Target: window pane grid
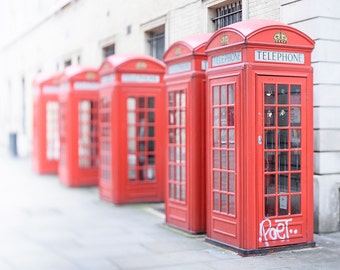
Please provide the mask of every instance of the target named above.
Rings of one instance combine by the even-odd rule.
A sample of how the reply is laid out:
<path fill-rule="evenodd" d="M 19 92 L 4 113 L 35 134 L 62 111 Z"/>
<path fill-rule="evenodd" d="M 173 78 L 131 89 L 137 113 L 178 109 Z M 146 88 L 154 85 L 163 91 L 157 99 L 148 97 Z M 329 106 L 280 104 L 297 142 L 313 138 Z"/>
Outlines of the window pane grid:
<path fill-rule="evenodd" d="M 128 179 L 132 181 L 155 181 L 156 177 L 155 164 L 155 135 L 155 97 L 144 97 L 129 97 L 127 100 L 127 130 L 128 166 Z"/>
<path fill-rule="evenodd" d="M 100 168 L 100 177 L 102 181 L 111 181 L 111 177 L 112 169 L 111 171 L 112 159 L 112 153 L 111 149 L 112 145 L 111 138 L 111 101 L 110 97 L 103 97 L 100 101 L 100 134 L 101 138 L 100 153 L 100 161 L 101 159 Z"/>
<path fill-rule="evenodd" d="M 58 160 L 59 158 L 59 120 L 58 116 L 59 112 L 59 103 L 56 101 L 48 101 L 46 104 L 46 156 L 48 160 Z"/>
<path fill-rule="evenodd" d="M 168 132 L 169 136 L 169 142 L 168 146 L 169 148 L 168 155 L 169 161 L 168 165 L 169 173 L 170 199 L 178 201 L 185 202 L 186 198 L 186 89 L 177 89 L 175 90 L 170 90 L 168 93 L 168 100 L 169 128 Z"/>
<path fill-rule="evenodd" d="M 78 103 L 78 163 L 79 167 L 84 168 L 94 168 L 98 166 L 98 102 L 86 100 L 83 100 Z"/>
<path fill-rule="evenodd" d="M 300 117 L 301 113 L 301 85 L 277 84 L 265 84 L 264 87 L 264 181 L 264 188 L 265 196 L 264 200 L 265 216 L 269 217 L 289 215 L 297 214 L 301 214 L 301 121 Z"/>
<path fill-rule="evenodd" d="M 235 146 L 235 118 L 234 111 L 235 107 L 234 102 L 234 84 L 228 85 L 220 85 L 212 87 L 212 99 L 213 103 L 212 108 L 213 115 L 212 124 L 213 145 L 212 150 L 212 162 L 213 168 L 212 172 L 213 178 L 213 187 L 212 191 L 213 195 L 213 210 L 228 215 L 235 216 Z"/>

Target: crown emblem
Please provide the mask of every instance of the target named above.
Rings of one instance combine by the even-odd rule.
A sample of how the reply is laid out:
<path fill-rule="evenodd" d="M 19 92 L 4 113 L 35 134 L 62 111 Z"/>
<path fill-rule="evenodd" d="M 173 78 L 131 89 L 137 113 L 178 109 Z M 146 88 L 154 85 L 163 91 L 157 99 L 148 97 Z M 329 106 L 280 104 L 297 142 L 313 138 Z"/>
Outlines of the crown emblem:
<path fill-rule="evenodd" d="M 174 52 L 175 56 L 177 56 L 181 55 L 181 48 L 180 47 L 176 47 L 175 51 Z"/>
<path fill-rule="evenodd" d="M 228 35 L 223 35 L 220 40 L 220 44 L 223 46 L 228 44 L 229 43 L 229 39 Z"/>
<path fill-rule="evenodd" d="M 286 44 L 288 40 L 288 38 L 286 34 L 284 32 L 280 31 L 276 33 L 275 33 L 273 38 L 274 38 L 275 43 L 279 43 Z"/>
<path fill-rule="evenodd" d="M 141 61 L 140 61 L 136 63 L 136 68 L 139 69 L 146 69 L 147 65 L 145 62 Z"/>

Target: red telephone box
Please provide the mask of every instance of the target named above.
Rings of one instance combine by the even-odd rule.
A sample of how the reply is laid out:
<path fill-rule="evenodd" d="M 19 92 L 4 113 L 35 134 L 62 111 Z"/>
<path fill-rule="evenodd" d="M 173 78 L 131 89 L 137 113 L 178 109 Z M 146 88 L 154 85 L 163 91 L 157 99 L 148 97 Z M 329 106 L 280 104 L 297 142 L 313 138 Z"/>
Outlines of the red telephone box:
<path fill-rule="evenodd" d="M 311 52 L 315 44 L 308 36 L 294 28 L 278 22 L 261 20 L 251 20 L 233 24 L 215 32 L 205 48 L 208 58 L 207 81 L 207 151 L 208 209 L 207 240 L 219 243 L 236 250 L 243 255 L 255 253 L 265 253 L 273 250 L 314 245 L 313 238 L 313 115 Z"/>
<path fill-rule="evenodd" d="M 70 66 L 65 68 L 60 83 L 60 92 L 59 96 L 60 108 L 60 158 L 58 172 L 60 181 L 64 184 L 70 186 L 86 186 L 97 185 L 98 181 L 98 167 L 99 163 L 98 144 L 98 100 L 99 78 L 96 69 L 77 66 Z"/>
<path fill-rule="evenodd" d="M 100 175 L 99 186 L 101 198 L 116 203 L 149 202 L 164 200 L 165 127 L 165 100 L 163 77 L 165 68 L 163 63 L 151 57 L 132 55 L 114 55 L 108 57 L 101 65 L 99 72 L 101 78 L 100 97 Z"/>
<path fill-rule="evenodd" d="M 59 78 L 60 74 L 46 75 L 48 74 L 38 74 L 33 83 L 34 92 L 33 101 L 33 145 L 32 152 L 33 170 L 39 174 L 50 173 L 57 173 L 58 169 L 59 151 L 59 135 L 58 120 L 59 106 L 58 102 L 59 82 Z"/>
<path fill-rule="evenodd" d="M 167 145 L 167 166 L 166 171 L 167 181 L 166 185 L 167 189 L 166 198 L 166 222 L 170 225 L 192 233 L 204 233 L 206 229 L 206 215 L 205 162 L 205 109 L 205 72 L 207 64 L 207 58 L 205 52 L 205 47 L 206 43 L 212 34 L 202 34 L 186 38 L 171 45 L 164 55 L 164 61 L 167 66 L 167 70 L 165 78 L 167 97 L 168 122 L 167 131 L 168 136 Z"/>

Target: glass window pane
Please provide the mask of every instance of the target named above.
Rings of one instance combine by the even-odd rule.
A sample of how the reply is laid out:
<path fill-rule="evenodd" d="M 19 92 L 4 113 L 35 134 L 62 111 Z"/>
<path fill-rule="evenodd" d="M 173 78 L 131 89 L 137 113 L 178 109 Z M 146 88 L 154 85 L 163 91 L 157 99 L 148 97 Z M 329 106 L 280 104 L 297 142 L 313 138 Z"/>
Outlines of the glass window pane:
<path fill-rule="evenodd" d="M 301 112 L 300 108 L 291 108 L 291 118 L 290 123 L 291 121 L 291 126 L 301 126 Z"/>
<path fill-rule="evenodd" d="M 274 149 L 276 148 L 275 141 L 275 130 L 266 130 L 265 133 L 265 149 Z"/>
<path fill-rule="evenodd" d="M 276 178 L 275 174 L 271 174 L 269 175 L 265 175 L 265 194 L 274 194 L 276 191 Z"/>
<path fill-rule="evenodd" d="M 226 165 L 227 163 L 227 158 L 226 154 L 227 156 L 227 151 L 223 150 L 219 152 L 221 152 L 221 168 L 223 169 L 227 169 Z"/>
<path fill-rule="evenodd" d="M 220 131 L 221 139 L 221 143 L 220 147 L 225 147 L 223 148 L 227 147 L 226 142 L 226 132 L 228 132 L 224 129 L 221 129 Z"/>
<path fill-rule="evenodd" d="M 235 161 L 234 151 L 228 151 L 228 165 L 227 169 L 230 170 L 235 170 L 235 169 L 234 165 Z"/>
<path fill-rule="evenodd" d="M 278 177 L 278 183 L 279 193 L 288 193 L 288 174 L 279 174 Z"/>
<path fill-rule="evenodd" d="M 219 129 L 213 129 L 213 145 L 214 147 L 218 147 L 220 146 L 219 133 Z"/>
<path fill-rule="evenodd" d="M 221 190 L 223 191 L 227 191 L 227 173 L 225 172 L 221 172 Z"/>
<path fill-rule="evenodd" d="M 300 130 L 296 130 L 292 129 L 291 132 L 291 136 L 290 140 L 291 144 L 291 148 L 299 148 L 301 147 L 300 140 L 301 136 L 301 132 Z"/>
<path fill-rule="evenodd" d="M 276 125 L 275 118 L 275 108 L 273 107 L 265 107 L 264 116 L 265 116 L 264 123 L 265 126 L 274 126 Z"/>
<path fill-rule="evenodd" d="M 136 99 L 133 97 L 129 97 L 127 100 L 127 109 L 130 110 L 135 110 L 136 108 Z"/>
<path fill-rule="evenodd" d="M 275 104 L 275 85 L 273 84 L 265 84 L 264 87 L 264 103 L 267 104 Z"/>
<path fill-rule="evenodd" d="M 288 169 L 288 153 L 286 152 L 279 152 L 278 155 L 278 170 L 281 171 L 287 171 Z"/>
<path fill-rule="evenodd" d="M 284 107 L 280 107 L 282 108 L 278 108 L 278 113 L 277 111 L 278 117 L 278 126 L 288 126 L 288 108 Z"/>
<path fill-rule="evenodd" d="M 279 84 L 278 87 L 278 103 L 281 104 L 288 104 L 288 85 L 286 84 Z"/>
<path fill-rule="evenodd" d="M 187 168 L 185 166 L 181 166 L 181 176 L 182 182 L 185 182 L 186 180 L 186 172 L 185 168 Z"/>
<path fill-rule="evenodd" d="M 128 179 L 131 180 L 135 180 L 136 178 L 136 171 L 133 169 L 129 169 L 128 172 Z"/>
<path fill-rule="evenodd" d="M 153 152 L 155 150 L 154 141 L 148 141 L 148 151 Z"/>
<path fill-rule="evenodd" d="M 222 85 L 220 89 L 221 90 L 220 93 L 221 100 L 220 104 L 223 105 L 227 104 L 226 103 L 226 85 Z"/>
<path fill-rule="evenodd" d="M 214 150 L 213 153 L 213 167 L 216 168 L 220 168 L 220 162 L 219 158 L 220 160 L 220 155 L 218 154 L 220 154 L 218 150 Z"/>
<path fill-rule="evenodd" d="M 213 103 L 214 105 L 218 105 L 219 103 L 219 88 L 218 86 L 214 86 L 213 89 Z"/>
<path fill-rule="evenodd" d="M 228 203 L 229 207 L 229 211 L 228 211 L 230 215 L 235 215 L 235 196 L 231 195 L 227 196 L 229 197 L 229 201 Z"/>
<path fill-rule="evenodd" d="M 288 149 L 288 130 L 284 129 L 285 130 L 278 130 L 278 143 L 279 149 Z"/>
<path fill-rule="evenodd" d="M 148 164 L 151 165 L 155 165 L 155 155 L 148 155 Z"/>
<path fill-rule="evenodd" d="M 288 215 L 288 196 L 281 196 L 277 197 L 279 198 L 279 211 L 278 215 L 282 216 L 283 215 Z"/>
<path fill-rule="evenodd" d="M 186 115 L 185 110 L 181 110 L 180 112 L 181 118 L 180 116 L 181 123 L 179 123 L 183 126 L 185 126 L 186 122 Z"/>
<path fill-rule="evenodd" d="M 221 194 L 221 212 L 222 212 L 226 213 L 227 211 L 227 195 L 225 194 Z"/>
<path fill-rule="evenodd" d="M 155 106 L 155 98 L 153 97 L 148 97 L 148 108 L 154 108 Z"/>
<path fill-rule="evenodd" d="M 154 137 L 155 135 L 154 131 L 154 127 L 153 126 L 149 126 L 148 129 L 148 137 Z"/>
<path fill-rule="evenodd" d="M 234 148 L 235 140 L 234 142 L 235 138 L 234 133 L 235 135 L 234 129 L 229 129 L 228 132 L 228 141 L 229 143 L 228 148 L 232 149 Z"/>
<path fill-rule="evenodd" d="M 144 108 L 145 106 L 145 101 L 144 97 L 139 97 L 138 100 L 138 108 Z"/>
<path fill-rule="evenodd" d="M 213 194 L 213 210 L 217 211 L 221 210 L 220 209 L 219 205 L 220 207 L 219 197 L 219 193 L 215 192 Z"/>
<path fill-rule="evenodd" d="M 301 104 L 301 86 L 299 85 L 291 85 L 291 90 L 290 95 L 291 93 L 291 98 L 290 103 L 293 104 Z"/>
<path fill-rule="evenodd" d="M 135 152 L 136 150 L 136 141 L 134 140 L 129 140 L 128 143 L 128 150 L 131 154 L 131 152 Z"/>
<path fill-rule="evenodd" d="M 275 152 L 267 152 L 266 151 L 265 156 L 264 163 L 265 161 L 264 167 L 266 172 L 275 171 L 276 171 Z"/>
<path fill-rule="evenodd" d="M 135 138 L 136 136 L 136 127 L 134 126 L 128 126 L 128 138 Z"/>
<path fill-rule="evenodd" d="M 220 121 L 219 120 L 219 108 L 214 108 L 213 111 L 213 120 L 214 126 L 219 126 Z"/>
<path fill-rule="evenodd" d="M 221 115 L 220 113 L 221 122 L 220 126 L 226 126 L 227 124 L 226 112 L 226 108 L 224 107 L 222 108 L 221 109 Z"/>
<path fill-rule="evenodd" d="M 148 112 L 148 122 L 151 123 L 155 122 L 155 113 L 153 112 Z"/>
<path fill-rule="evenodd" d="M 181 107 L 185 108 L 186 106 L 186 96 L 184 91 L 182 92 L 181 93 Z"/>
<path fill-rule="evenodd" d="M 175 143 L 175 129 L 169 129 L 169 143 Z"/>
<path fill-rule="evenodd" d="M 292 195 L 291 198 L 291 214 L 301 214 L 301 196 L 299 195 Z"/>
<path fill-rule="evenodd" d="M 271 216 L 275 216 L 276 214 L 276 197 L 266 197 L 265 200 L 265 216 L 267 217 Z"/>
<path fill-rule="evenodd" d="M 213 174 L 213 189 L 219 190 L 220 188 L 220 180 L 219 175 L 220 173 L 216 171 L 214 171 Z"/>
<path fill-rule="evenodd" d="M 300 151 L 295 151 L 291 152 L 291 170 L 300 170 L 301 168 Z"/>
<path fill-rule="evenodd" d="M 129 124 L 135 124 L 136 122 L 136 116 L 135 112 L 128 112 L 127 115 L 128 120 L 127 118 L 128 125 Z"/>
<path fill-rule="evenodd" d="M 233 104 L 235 103 L 234 98 L 234 85 L 232 84 L 230 85 L 228 85 L 228 104 Z"/>
<path fill-rule="evenodd" d="M 230 126 L 234 126 L 234 107 L 228 107 L 228 121 L 227 125 Z"/>
<path fill-rule="evenodd" d="M 228 191 L 231 192 L 235 192 L 235 177 L 234 173 L 229 173 L 228 176 Z"/>
<path fill-rule="evenodd" d="M 168 99 L 169 104 L 169 107 L 173 107 L 175 105 L 174 102 L 174 92 L 169 92 L 169 96 L 168 94 L 169 100 Z"/>
<path fill-rule="evenodd" d="M 301 174 L 297 173 L 298 174 L 291 174 L 291 192 L 300 192 L 301 190 L 300 185 L 301 187 Z"/>

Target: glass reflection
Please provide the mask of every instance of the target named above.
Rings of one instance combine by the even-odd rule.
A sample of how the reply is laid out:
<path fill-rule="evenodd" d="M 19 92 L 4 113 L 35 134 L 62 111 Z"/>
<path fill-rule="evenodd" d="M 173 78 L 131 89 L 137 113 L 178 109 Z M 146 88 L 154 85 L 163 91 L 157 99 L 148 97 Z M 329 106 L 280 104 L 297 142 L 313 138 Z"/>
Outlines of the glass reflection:
<path fill-rule="evenodd" d="M 291 144 L 291 148 L 299 148 L 301 147 L 300 142 L 301 132 L 300 130 L 292 129 L 291 132 L 291 136 L 290 140 Z"/>
<path fill-rule="evenodd" d="M 301 109 L 299 108 L 291 108 L 291 126 L 301 126 Z"/>
<path fill-rule="evenodd" d="M 291 98 L 290 103 L 293 104 L 301 104 L 301 86 L 299 85 L 291 85 L 291 89 L 290 94 Z"/>
<path fill-rule="evenodd" d="M 287 171 L 288 169 L 288 153 L 286 152 L 279 152 L 278 155 L 278 166 L 279 166 L 278 170 L 281 171 Z"/>
<path fill-rule="evenodd" d="M 288 85 L 286 84 L 279 84 L 278 87 L 278 103 L 281 104 L 288 104 Z"/>
<path fill-rule="evenodd" d="M 275 216 L 276 214 L 276 198 L 274 197 L 266 197 L 265 200 L 265 216 L 267 217 L 271 216 Z"/>
<path fill-rule="evenodd" d="M 278 133 L 278 141 L 279 139 L 278 143 L 279 149 L 288 149 L 288 130 L 284 129 L 285 130 L 279 130 Z"/>
<path fill-rule="evenodd" d="M 273 84 L 265 84 L 264 87 L 264 103 L 267 104 L 275 104 L 275 85 Z"/>
<path fill-rule="evenodd" d="M 293 151 L 295 152 L 291 152 L 291 170 L 300 170 L 301 168 L 300 151 Z"/>
<path fill-rule="evenodd" d="M 273 107 L 265 107 L 264 115 L 265 121 L 264 119 L 265 123 L 265 126 L 275 126 L 275 108 Z"/>
<path fill-rule="evenodd" d="M 214 86 L 213 89 L 213 103 L 214 105 L 218 105 L 219 103 L 219 88 L 218 86 Z"/>
<path fill-rule="evenodd" d="M 276 178 L 275 174 L 268 174 L 266 175 L 265 176 L 265 194 L 274 194 L 276 191 Z"/>
<path fill-rule="evenodd" d="M 228 104 L 234 104 L 234 85 L 232 84 L 230 85 L 228 85 Z"/>
<path fill-rule="evenodd" d="M 294 174 L 291 174 L 291 192 L 300 192 L 301 190 L 300 185 L 301 187 L 301 175 L 298 173 Z"/>
<path fill-rule="evenodd" d="M 291 214 L 301 214 L 301 195 L 292 195 L 291 198 Z"/>
<path fill-rule="evenodd" d="M 275 130 L 266 130 L 265 133 L 265 149 L 274 149 L 276 148 L 275 143 Z"/>
<path fill-rule="evenodd" d="M 288 191 L 288 174 L 279 174 L 278 177 L 278 183 L 279 193 L 287 193 Z"/>
<path fill-rule="evenodd" d="M 288 109 L 287 107 L 281 108 L 283 107 L 279 108 L 278 109 L 278 126 L 288 126 Z"/>
<path fill-rule="evenodd" d="M 220 94 L 221 100 L 220 104 L 222 105 L 225 105 L 226 103 L 226 85 L 222 85 L 220 91 L 221 89 Z"/>
<path fill-rule="evenodd" d="M 276 164 L 275 161 L 275 152 L 266 152 L 265 154 L 265 158 L 264 163 L 265 161 L 264 167 L 266 172 L 275 171 Z"/>

